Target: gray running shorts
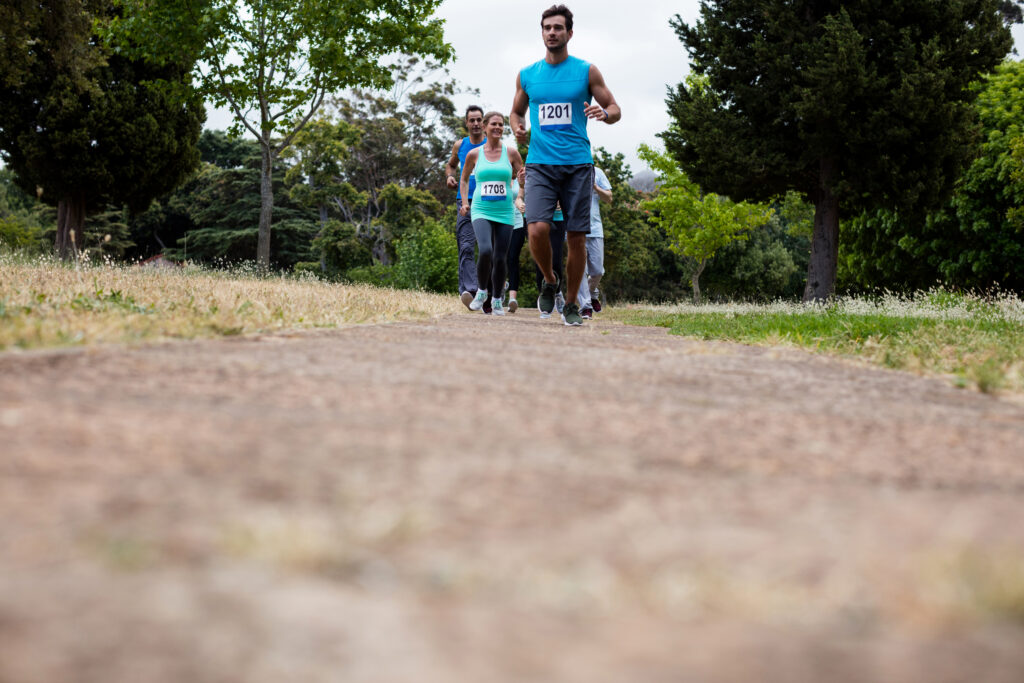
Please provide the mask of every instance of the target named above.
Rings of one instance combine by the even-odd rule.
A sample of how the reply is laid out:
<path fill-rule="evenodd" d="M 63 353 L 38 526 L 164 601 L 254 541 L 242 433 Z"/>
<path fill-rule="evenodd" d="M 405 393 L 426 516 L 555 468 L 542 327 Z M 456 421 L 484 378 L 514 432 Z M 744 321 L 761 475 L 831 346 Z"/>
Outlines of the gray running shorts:
<path fill-rule="evenodd" d="M 565 165 L 526 164 L 526 211 L 525 218 L 527 223 L 544 222 L 551 224 L 556 204 L 560 203 L 565 219 L 566 228 L 570 232 L 590 233 L 590 213 L 594 181 L 594 168 L 593 164 Z"/>

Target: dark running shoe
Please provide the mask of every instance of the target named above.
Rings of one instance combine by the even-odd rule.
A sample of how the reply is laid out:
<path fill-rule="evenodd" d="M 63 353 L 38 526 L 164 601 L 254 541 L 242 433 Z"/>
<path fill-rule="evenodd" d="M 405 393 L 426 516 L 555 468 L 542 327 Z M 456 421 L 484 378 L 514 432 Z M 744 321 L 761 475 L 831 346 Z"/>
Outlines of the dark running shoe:
<path fill-rule="evenodd" d="M 561 316 L 565 325 L 570 326 L 577 326 L 582 325 L 583 321 L 582 317 L 581 317 L 578 304 L 574 303 L 566 303 Z"/>
<path fill-rule="evenodd" d="M 491 297 L 488 296 L 484 301 L 482 307 L 482 312 L 485 314 L 492 314 L 493 308 L 492 309 Z"/>
<path fill-rule="evenodd" d="M 594 314 L 595 313 L 600 313 L 602 309 L 602 305 L 600 300 L 597 295 L 592 295 L 591 301 Z"/>
<path fill-rule="evenodd" d="M 559 287 L 556 275 L 556 284 L 549 283 L 545 280 L 542 285 L 540 295 L 538 299 L 538 307 L 541 318 L 549 318 L 555 307 L 555 297 Z"/>
<path fill-rule="evenodd" d="M 580 311 L 580 316 L 584 319 L 591 319 L 595 310 L 590 307 L 583 307 Z"/>

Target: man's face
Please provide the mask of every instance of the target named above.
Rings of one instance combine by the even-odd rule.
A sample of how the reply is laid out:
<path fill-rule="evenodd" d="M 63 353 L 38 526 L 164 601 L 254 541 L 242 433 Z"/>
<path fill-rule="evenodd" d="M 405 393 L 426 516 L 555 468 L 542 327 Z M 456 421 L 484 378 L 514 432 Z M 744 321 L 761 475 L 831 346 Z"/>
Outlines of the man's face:
<path fill-rule="evenodd" d="M 546 48 L 550 51 L 558 51 L 564 49 L 572 35 L 572 31 L 566 30 L 566 20 L 564 16 L 560 15 L 554 15 L 544 19 L 542 23 L 542 35 Z"/>
<path fill-rule="evenodd" d="M 482 113 L 478 111 L 474 110 L 468 113 L 466 117 L 466 125 L 470 135 L 476 137 L 482 133 L 483 129 Z"/>

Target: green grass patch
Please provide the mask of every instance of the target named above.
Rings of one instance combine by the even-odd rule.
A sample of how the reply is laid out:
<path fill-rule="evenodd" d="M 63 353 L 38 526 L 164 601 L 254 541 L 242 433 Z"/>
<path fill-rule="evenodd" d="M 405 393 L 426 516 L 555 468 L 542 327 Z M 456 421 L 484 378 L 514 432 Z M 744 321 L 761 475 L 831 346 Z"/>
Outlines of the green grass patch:
<path fill-rule="evenodd" d="M 1024 392 L 1024 324 L 1016 318 L 1016 308 L 956 301 L 955 305 L 918 311 L 918 316 L 902 308 L 887 313 L 884 305 L 872 306 L 877 310 L 864 312 L 865 306 L 793 307 L 787 310 L 771 307 L 737 306 L 735 311 L 722 306 L 705 312 L 694 306 L 687 309 L 632 308 L 609 311 L 612 317 L 628 324 L 666 327 L 673 334 L 705 340 L 722 340 L 749 344 L 789 346 L 824 353 L 864 359 L 886 367 L 925 374 L 949 376 L 957 386 L 972 386 L 984 392 L 1004 390 Z"/>

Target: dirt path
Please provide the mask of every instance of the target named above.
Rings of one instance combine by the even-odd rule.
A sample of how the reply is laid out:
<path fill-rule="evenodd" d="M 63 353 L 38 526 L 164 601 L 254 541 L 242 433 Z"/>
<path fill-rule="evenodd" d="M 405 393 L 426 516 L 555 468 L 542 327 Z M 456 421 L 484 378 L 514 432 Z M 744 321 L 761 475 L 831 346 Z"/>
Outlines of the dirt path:
<path fill-rule="evenodd" d="M 0 682 L 269 682 L 742 681 L 974 681 L 1020 683 L 1024 656 L 1024 407 L 936 382 L 790 352 L 686 341 L 657 330 L 596 323 L 577 330 L 524 315 L 495 319 L 460 314 L 425 324 L 397 324 L 313 333 L 120 349 L 0 355 Z"/>

